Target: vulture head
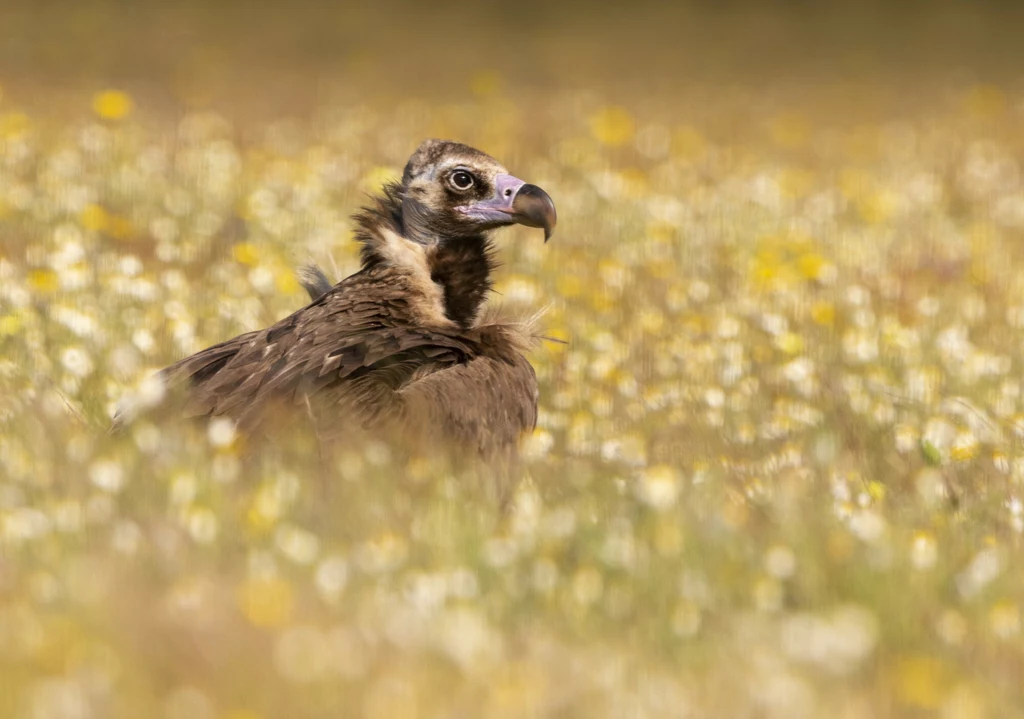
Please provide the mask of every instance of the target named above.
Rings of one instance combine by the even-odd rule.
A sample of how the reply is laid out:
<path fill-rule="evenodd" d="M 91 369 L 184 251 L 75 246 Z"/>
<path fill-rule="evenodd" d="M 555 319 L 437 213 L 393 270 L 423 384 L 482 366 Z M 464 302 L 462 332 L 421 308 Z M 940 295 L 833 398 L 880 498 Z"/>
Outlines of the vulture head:
<path fill-rule="evenodd" d="M 400 188 L 402 225 L 406 238 L 422 242 L 471 237 L 502 226 L 517 224 L 544 229 L 545 241 L 552 235 L 557 220 L 555 206 L 549 195 L 541 189 L 512 175 L 499 163 L 487 154 L 466 145 L 450 141 L 432 139 L 424 141 L 410 158 L 404 170 Z"/>
<path fill-rule="evenodd" d="M 382 195 L 354 216 L 364 271 L 379 271 L 389 267 L 407 288 L 416 287 L 407 297 L 427 298 L 427 304 L 437 305 L 433 298 L 440 292 L 440 306 L 429 312 L 419 312 L 416 323 L 434 326 L 453 324 L 463 328 L 472 326 L 492 285 L 493 255 L 489 231 L 515 223 L 543 229 L 547 240 L 556 226 L 555 206 L 547 192 L 510 174 L 498 161 L 481 151 L 456 142 L 430 139 L 422 143 L 408 160 L 400 181 L 385 185 Z"/>

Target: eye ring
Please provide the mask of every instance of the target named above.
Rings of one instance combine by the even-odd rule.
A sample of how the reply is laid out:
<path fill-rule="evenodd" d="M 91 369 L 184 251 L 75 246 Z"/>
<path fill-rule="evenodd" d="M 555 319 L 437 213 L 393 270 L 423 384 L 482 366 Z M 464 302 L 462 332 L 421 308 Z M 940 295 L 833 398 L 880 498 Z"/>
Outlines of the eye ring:
<path fill-rule="evenodd" d="M 449 184 L 456 190 L 462 192 L 466 191 L 472 188 L 475 183 L 475 179 L 470 172 L 463 170 L 457 170 L 449 176 Z"/>

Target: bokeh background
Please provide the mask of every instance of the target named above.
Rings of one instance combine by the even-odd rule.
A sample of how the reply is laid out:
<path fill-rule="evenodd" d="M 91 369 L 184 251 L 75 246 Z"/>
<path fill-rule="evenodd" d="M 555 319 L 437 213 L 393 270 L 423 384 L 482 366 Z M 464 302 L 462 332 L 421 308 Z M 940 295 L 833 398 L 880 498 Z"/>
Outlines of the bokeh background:
<path fill-rule="evenodd" d="M 0 31 L 0 716 L 30 719 L 356 717 L 1010 717 L 1024 715 L 1024 451 L 1024 357 L 1023 12 L 1004 2 L 549 3 L 522 0 L 502 3 L 5 3 Z M 326 471 L 301 433 L 247 461 L 252 449 L 225 424 L 197 427 L 139 422 L 118 438 L 105 433 L 117 400 L 177 357 L 284 316 L 305 303 L 293 270 L 312 259 L 339 279 L 358 267 L 348 217 L 430 135 L 476 144 L 551 193 L 559 206 L 559 231 L 548 246 L 523 227 L 503 233 L 497 299 L 511 313 L 546 309 L 544 332 L 568 344 L 545 343 L 532 358 L 542 385 L 539 429 L 523 443 L 529 474 L 505 518 L 477 492 L 478 481 L 431 461 L 396 462 L 384 446 L 353 447 Z"/>

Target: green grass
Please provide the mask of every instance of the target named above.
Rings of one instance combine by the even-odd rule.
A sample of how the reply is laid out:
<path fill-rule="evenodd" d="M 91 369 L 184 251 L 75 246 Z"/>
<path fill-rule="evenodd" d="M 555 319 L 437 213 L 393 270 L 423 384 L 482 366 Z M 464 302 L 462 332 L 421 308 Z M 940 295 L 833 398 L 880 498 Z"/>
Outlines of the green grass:
<path fill-rule="evenodd" d="M 208 112 L 173 120 L 108 95 L 65 116 L 0 107 L 0 713 L 13 717 L 569 717 L 677 716 L 796 717 L 1014 716 L 1023 705 L 1024 455 L 1020 449 L 1024 347 L 1020 98 L 991 87 L 945 86 L 911 116 L 877 100 L 865 120 L 844 119 L 840 87 L 791 107 L 770 88 L 740 96 L 723 91 L 618 106 L 600 94 L 515 90 L 486 77 L 463 102 L 424 104 L 396 117 L 383 105 L 326 105 L 300 121 L 235 125 Z M 140 422 L 119 438 L 105 433 L 116 400 L 174 358 L 286 315 L 304 303 L 292 270 L 311 257 L 342 277 L 357 267 L 347 217 L 430 134 L 477 144 L 553 194 L 561 215 L 558 233 L 547 246 L 525 228 L 501 235 L 500 301 L 512 312 L 548 307 L 544 329 L 569 344 L 546 343 L 532 356 L 541 382 L 541 422 L 524 448 L 529 472 L 510 516 L 501 519 L 468 478 L 426 462 L 398 465 L 378 447 L 353 447 L 324 478 L 309 440 L 295 435 L 245 461 L 243 441 L 213 447 L 205 428 Z"/>

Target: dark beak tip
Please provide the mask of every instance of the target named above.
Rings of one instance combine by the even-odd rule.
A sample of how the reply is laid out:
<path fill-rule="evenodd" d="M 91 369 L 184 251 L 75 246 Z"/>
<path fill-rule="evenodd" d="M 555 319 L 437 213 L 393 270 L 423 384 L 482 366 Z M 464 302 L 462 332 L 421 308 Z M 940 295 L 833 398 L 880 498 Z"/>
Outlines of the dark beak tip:
<path fill-rule="evenodd" d="M 557 221 L 557 215 L 554 203 L 550 196 L 543 190 L 535 185 L 526 184 L 521 187 L 514 201 L 513 206 L 517 211 L 517 218 L 520 223 L 525 225 L 544 229 L 546 243 L 552 235 Z"/>
<path fill-rule="evenodd" d="M 547 243 L 554 233 L 557 222 L 557 216 L 553 204 L 550 205 L 550 214 L 546 215 L 543 222 L 544 238 L 544 242 Z"/>

